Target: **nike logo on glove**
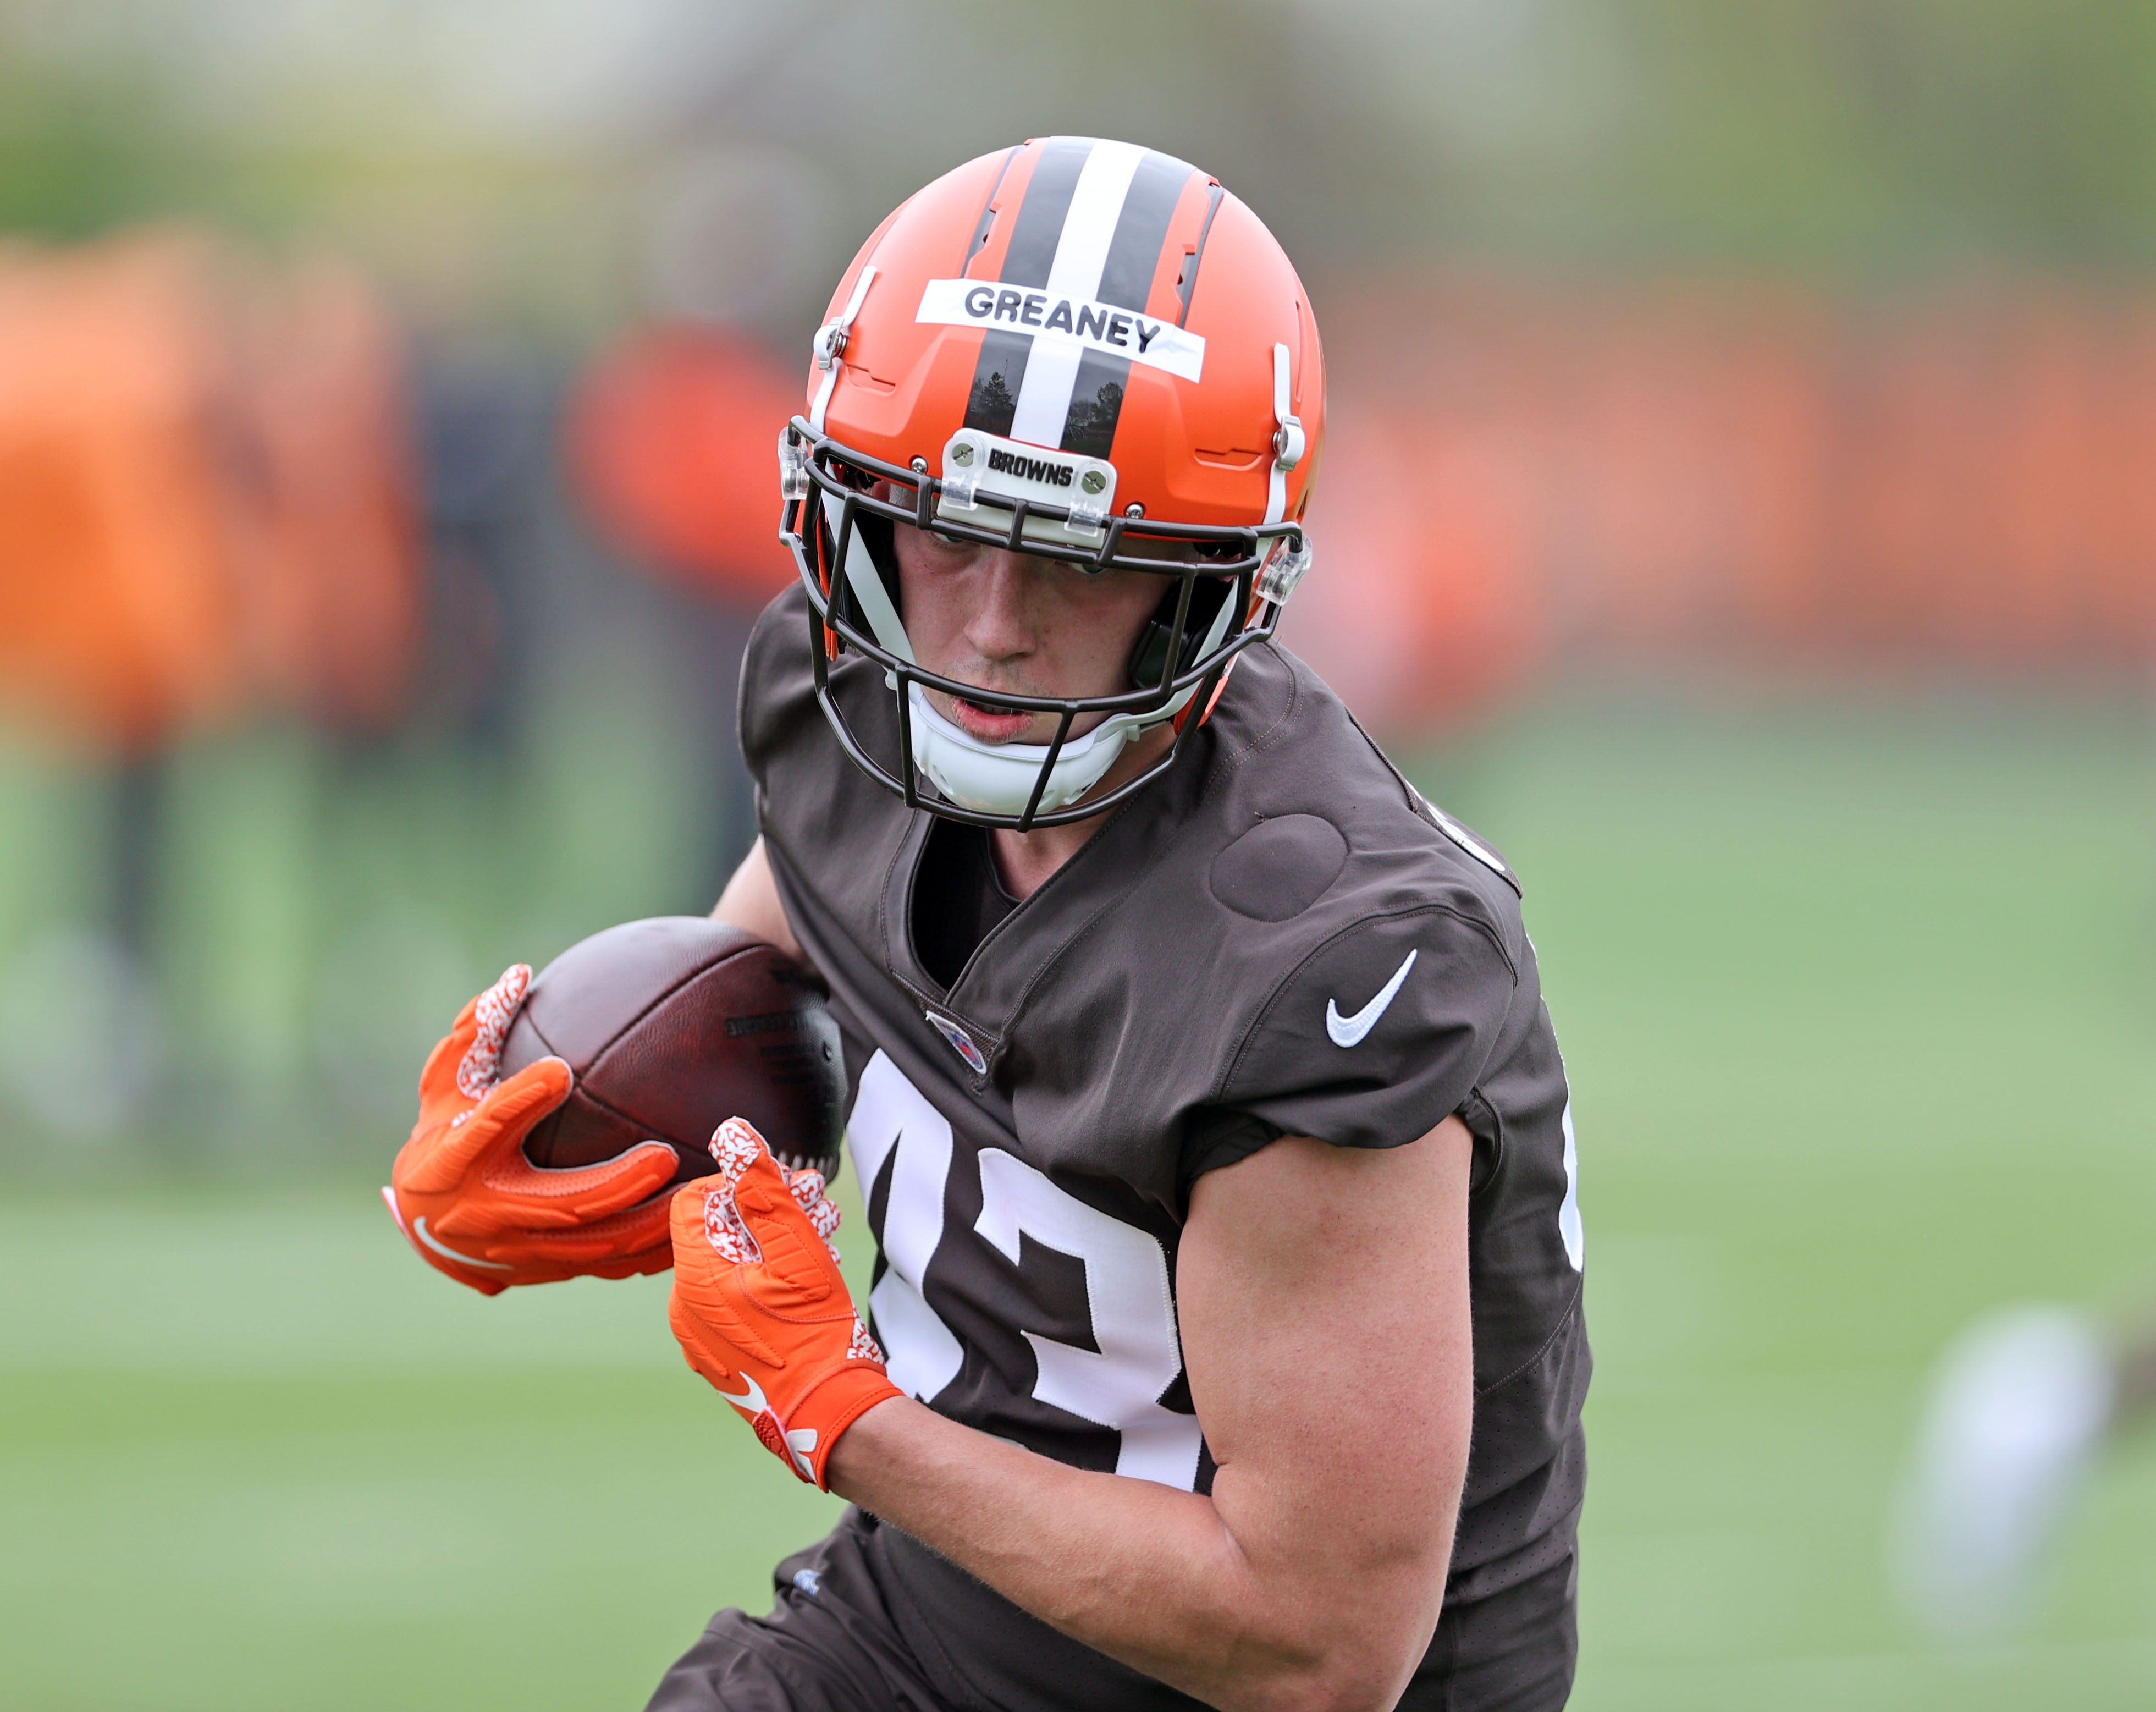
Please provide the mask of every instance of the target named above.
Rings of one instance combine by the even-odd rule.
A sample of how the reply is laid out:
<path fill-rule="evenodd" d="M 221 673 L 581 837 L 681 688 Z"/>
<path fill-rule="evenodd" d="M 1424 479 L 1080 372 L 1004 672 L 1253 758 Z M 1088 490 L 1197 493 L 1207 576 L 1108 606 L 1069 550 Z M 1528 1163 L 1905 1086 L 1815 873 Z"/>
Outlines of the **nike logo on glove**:
<path fill-rule="evenodd" d="M 414 1231 L 420 1242 L 434 1252 L 456 1263 L 474 1267 L 500 1270 L 513 1270 L 508 1263 L 490 1262 L 467 1256 L 448 1247 L 427 1230 L 425 1216 L 422 1215 L 415 1217 L 413 1222 Z"/>
<path fill-rule="evenodd" d="M 1381 990 L 1358 1011 L 1343 1017 L 1333 1000 L 1328 998 L 1326 1021 L 1327 1035 L 1335 1045 L 1343 1049 L 1353 1047 L 1363 1041 L 1392 1003 L 1415 961 L 1419 951 L 1412 949 Z"/>
<path fill-rule="evenodd" d="M 747 1391 L 738 1396 L 714 1386 L 722 1398 L 749 1413 L 752 1416 L 764 1412 L 770 1407 L 758 1382 L 745 1372 L 740 1375 L 747 1387 Z"/>

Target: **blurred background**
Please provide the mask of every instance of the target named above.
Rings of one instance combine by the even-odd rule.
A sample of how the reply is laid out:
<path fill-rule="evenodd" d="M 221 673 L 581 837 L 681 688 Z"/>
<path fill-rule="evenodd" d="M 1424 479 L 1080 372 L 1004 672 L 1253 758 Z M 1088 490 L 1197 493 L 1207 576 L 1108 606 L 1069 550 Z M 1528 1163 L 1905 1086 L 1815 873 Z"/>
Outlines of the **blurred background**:
<path fill-rule="evenodd" d="M 1971 1313 L 2024 1295 L 2130 1314 L 2143 1295 L 2156 1195 L 2156 867 L 2148 686 L 2156 635 L 2156 9 L 2122 0 L 836 0 L 813 9 L 706 0 L 0 0 L 0 1700 L 28 1709 L 634 1704 L 719 1602 L 766 1603 L 770 1563 L 823 1524 L 828 1503 L 783 1479 L 678 1362 L 656 1280 L 469 1298 L 406 1253 L 372 1195 L 410 1121 L 418 1064 L 461 1001 L 500 971 L 634 915 L 705 911 L 753 833 L 732 738 L 737 655 L 756 610 L 785 584 L 770 455 L 833 281 L 880 215 L 946 167 L 1029 134 L 1124 136 L 1204 165 L 1266 218 L 1304 270 L 1335 378 L 1317 553 L 1284 630 L 1430 793 L 1514 861 L 1576 1089 L 1595 1344 L 1580 1708 L 2147 1706 L 2156 1696 L 2156 1458 L 2123 1446 L 2076 1509 L 2026 1626 L 1943 1653 L 1895 1612 L 1881 1543 L 1933 1354 Z"/>

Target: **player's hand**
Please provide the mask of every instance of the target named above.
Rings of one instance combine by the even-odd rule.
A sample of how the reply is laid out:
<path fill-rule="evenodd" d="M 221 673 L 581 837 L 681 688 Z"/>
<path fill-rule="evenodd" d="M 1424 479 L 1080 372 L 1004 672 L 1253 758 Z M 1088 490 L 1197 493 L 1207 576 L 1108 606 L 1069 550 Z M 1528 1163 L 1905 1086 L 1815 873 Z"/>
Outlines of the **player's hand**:
<path fill-rule="evenodd" d="M 720 1172 L 678 1189 L 671 1200 L 675 1272 L 669 1318 L 689 1363 L 750 1422 L 760 1440 L 798 1477 L 826 1489 L 825 1467 L 833 1446 L 853 1421 L 877 1403 L 904 1395 L 888 1380 L 882 1355 L 855 1309 L 829 1238 L 839 1226 L 839 1209 L 824 1196 L 824 1180 L 814 1170 L 789 1172 L 775 1161 L 757 1129 L 737 1117 L 721 1126 L 710 1144 Z"/>
<path fill-rule="evenodd" d="M 462 1010 L 449 1033 L 433 1051 L 420 1076 L 418 1121 L 397 1158 L 384 1198 L 400 1229 L 430 1265 L 490 1296 L 511 1285 L 557 1281 L 586 1273 L 613 1278 L 664 1270 L 672 1261 L 666 1200 L 654 1199 L 675 1175 L 676 1158 L 668 1144 L 651 1140 L 597 1165 L 565 1170 L 534 1168 L 521 1151 L 526 1134 L 570 1094 L 572 1072 L 560 1058 L 542 1058 L 503 1082 L 497 1077 L 501 1048 L 531 979 L 529 966 L 517 964 Z"/>

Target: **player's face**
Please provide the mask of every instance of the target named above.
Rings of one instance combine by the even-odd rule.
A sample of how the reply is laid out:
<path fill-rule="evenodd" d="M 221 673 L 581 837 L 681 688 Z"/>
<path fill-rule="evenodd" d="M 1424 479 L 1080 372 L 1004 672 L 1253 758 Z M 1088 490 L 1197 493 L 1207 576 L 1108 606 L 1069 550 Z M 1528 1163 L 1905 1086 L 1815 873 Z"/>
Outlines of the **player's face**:
<path fill-rule="evenodd" d="M 894 530 L 905 623 L 920 665 L 937 674 L 984 689 L 1044 697 L 1098 697 L 1130 690 L 1129 662 L 1142 629 L 1168 586 L 1166 579 L 1142 572 L 1113 570 L 1091 574 L 1068 563 L 942 538 L 901 524 Z M 1057 717 L 995 711 L 929 690 L 931 705 L 973 737 L 985 742 L 1045 743 L 1053 741 Z M 1095 713 L 1073 722 L 1074 736 L 1096 726 L 1103 716 Z"/>

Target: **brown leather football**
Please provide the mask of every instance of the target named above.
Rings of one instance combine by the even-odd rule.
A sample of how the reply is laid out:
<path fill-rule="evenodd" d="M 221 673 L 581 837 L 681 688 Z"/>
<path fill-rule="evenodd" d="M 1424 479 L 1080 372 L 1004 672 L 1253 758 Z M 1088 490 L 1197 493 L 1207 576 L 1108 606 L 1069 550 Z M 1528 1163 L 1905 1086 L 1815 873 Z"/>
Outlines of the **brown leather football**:
<path fill-rule="evenodd" d="M 501 1067 L 504 1077 L 547 1055 L 565 1059 L 575 1077 L 569 1099 L 528 1136 L 524 1150 L 535 1166 L 572 1168 L 612 1158 L 649 1138 L 667 1142 L 678 1154 L 677 1183 L 714 1170 L 707 1144 L 720 1122 L 737 1115 L 754 1124 L 783 1163 L 834 1170 L 839 1148 L 844 1081 L 839 1032 L 813 975 L 749 933 L 701 917 L 638 920 L 608 929 L 568 949 L 536 976 L 506 1041 Z"/>

